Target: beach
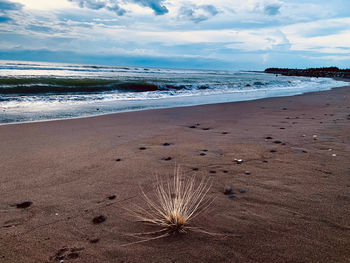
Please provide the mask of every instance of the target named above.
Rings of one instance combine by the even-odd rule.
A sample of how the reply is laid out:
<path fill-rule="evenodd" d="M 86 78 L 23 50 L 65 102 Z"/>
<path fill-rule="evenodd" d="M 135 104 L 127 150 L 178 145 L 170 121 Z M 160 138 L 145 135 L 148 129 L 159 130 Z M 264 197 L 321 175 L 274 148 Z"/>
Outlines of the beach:
<path fill-rule="evenodd" d="M 0 262 L 8 263 L 51 262 L 158 262 L 349 262 L 350 246 L 350 86 L 289 97 L 270 98 L 248 101 L 121 113 L 85 118 L 4 125 L 0 126 Z M 173 173 L 176 164 L 189 176 L 213 178 L 213 185 L 207 197 L 214 200 L 210 208 L 191 223 L 217 235 L 189 233 L 127 246 L 122 246 L 136 240 L 128 234 L 150 230 L 142 224 L 133 222 L 126 210 L 131 204 L 143 201 L 139 186 L 151 191 L 155 174 L 164 175 Z M 237 197 L 231 198 L 224 194 L 224 186 L 231 186 Z M 95 225 L 92 220 L 101 215 L 107 220 Z M 23 208 L 15 206 L 23 202 L 32 202 L 29 207 Z"/>

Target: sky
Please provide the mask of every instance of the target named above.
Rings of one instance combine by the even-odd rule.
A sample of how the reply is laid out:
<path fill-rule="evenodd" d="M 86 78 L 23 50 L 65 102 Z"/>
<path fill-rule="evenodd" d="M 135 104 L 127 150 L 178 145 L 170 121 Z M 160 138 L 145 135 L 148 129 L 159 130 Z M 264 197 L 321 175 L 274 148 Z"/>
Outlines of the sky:
<path fill-rule="evenodd" d="M 350 68 L 350 0 L 158 0 L 0 0 L 0 59 L 13 60 L 24 60 L 136 66 L 240 70 L 261 70 L 268 67 L 296 67 L 301 68 L 323 66 L 337 66 L 341 68 Z"/>

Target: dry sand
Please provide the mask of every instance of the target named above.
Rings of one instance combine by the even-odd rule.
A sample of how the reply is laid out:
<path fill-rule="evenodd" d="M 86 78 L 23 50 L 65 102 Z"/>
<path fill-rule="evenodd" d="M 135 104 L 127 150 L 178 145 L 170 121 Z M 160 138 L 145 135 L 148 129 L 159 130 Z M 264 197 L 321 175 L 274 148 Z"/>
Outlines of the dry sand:
<path fill-rule="evenodd" d="M 0 126 L 0 263 L 55 262 L 111 262 L 350 262 L 350 86 L 325 92 L 311 93 L 300 96 L 264 99 L 255 101 L 144 111 L 70 120 Z M 216 237 L 195 233 L 171 237 L 125 247 L 121 245 L 135 240 L 125 234 L 150 230 L 143 225 L 132 222 L 123 208 L 141 200 L 139 185 L 151 190 L 154 173 L 164 174 L 172 173 L 175 163 L 180 164 L 188 175 L 209 176 L 215 179 L 208 197 L 216 198 L 210 209 L 192 223 L 209 231 L 222 234 Z M 237 197 L 232 199 L 223 194 L 225 185 L 231 185 Z M 101 215 L 106 216 L 106 221 L 100 224 L 93 224 L 92 219 Z M 25 209 L 14 206 L 22 201 L 31 201 L 32 205 Z M 235 163 L 234 158 L 243 160 L 242 164 Z M 239 193 L 242 188 L 247 193 Z M 109 199 L 114 194 L 116 199 Z"/>

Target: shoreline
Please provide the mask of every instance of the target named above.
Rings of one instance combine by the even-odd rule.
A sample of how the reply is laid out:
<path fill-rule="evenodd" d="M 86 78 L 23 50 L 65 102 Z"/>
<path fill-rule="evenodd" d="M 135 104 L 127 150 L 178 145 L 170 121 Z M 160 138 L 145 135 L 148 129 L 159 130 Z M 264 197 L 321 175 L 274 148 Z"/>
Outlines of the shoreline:
<path fill-rule="evenodd" d="M 91 118 L 109 115 L 127 113 L 133 112 L 148 111 L 157 110 L 177 108 L 191 107 L 220 104 L 233 103 L 249 101 L 254 101 L 267 99 L 274 98 L 290 97 L 303 95 L 306 94 L 317 92 L 322 92 L 331 90 L 339 88 L 348 87 L 346 86 L 339 86 L 341 87 L 336 87 L 328 89 L 329 90 L 313 91 L 307 91 L 300 94 L 291 95 L 279 96 L 261 98 L 253 99 L 242 100 L 229 102 L 221 102 L 215 103 L 201 104 L 195 105 L 181 106 L 163 107 L 147 109 L 133 110 L 122 111 L 118 112 L 104 113 L 92 115 L 85 116 L 81 116 L 66 118 L 49 119 L 43 120 L 26 121 L 20 122 L 0 123 L 0 126 L 23 124 L 39 123 L 46 122 L 58 121 L 71 120 L 78 119 Z M 331 78 L 338 81 L 349 82 L 350 82 L 350 79 L 344 78 Z M 265 72 L 260 72 L 263 73 Z"/>
<path fill-rule="evenodd" d="M 350 103 L 350 86 L 323 91 L 307 93 L 300 95 L 207 105 L 116 113 L 100 116 L 0 126 L 0 194 L 0 257 L 3 263 L 59 262 L 62 258 L 65 262 L 87 263 L 104 262 L 240 262 L 244 263 L 269 262 L 347 262 L 350 243 Z M 170 237 L 126 247 L 121 246 L 135 240 L 125 235 L 138 232 L 153 231 L 142 224 L 136 223 L 127 216 L 125 209 L 135 203 L 143 203 L 139 185 L 151 191 L 154 174 L 172 174 L 175 164 L 180 165 L 187 176 L 211 177 L 214 183 L 207 197 L 215 200 L 208 211 L 191 223 L 210 232 L 223 235 L 215 237 L 193 233 Z M 237 197 L 232 199 L 223 193 L 226 185 L 231 186 Z M 92 219 L 101 215 L 107 220 L 100 224 L 93 224 Z M 32 203 L 28 208 L 16 208 L 16 204 L 27 201 Z M 239 165 L 234 159 L 243 159 Z"/>

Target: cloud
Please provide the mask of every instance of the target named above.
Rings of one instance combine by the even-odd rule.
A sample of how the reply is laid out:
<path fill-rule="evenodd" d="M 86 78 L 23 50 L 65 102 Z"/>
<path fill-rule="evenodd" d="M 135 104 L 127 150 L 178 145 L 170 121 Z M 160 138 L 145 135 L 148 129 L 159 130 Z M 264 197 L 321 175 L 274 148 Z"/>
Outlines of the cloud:
<path fill-rule="evenodd" d="M 0 16 L 0 23 L 5 23 L 12 20 L 10 17 L 2 16 Z"/>
<path fill-rule="evenodd" d="M 164 0 L 133 0 L 134 2 L 143 6 L 149 7 L 150 8 L 154 11 L 156 15 L 163 15 L 169 12 L 166 6 L 163 4 Z"/>
<path fill-rule="evenodd" d="M 88 0 L 68 0 L 71 2 L 76 3 L 82 8 L 86 8 L 96 10 L 105 9 L 115 12 L 117 15 L 122 16 L 126 11 L 120 7 L 118 2 L 109 0 L 109 1 Z"/>
<path fill-rule="evenodd" d="M 182 6 L 179 11 L 179 16 L 182 18 L 186 18 L 193 21 L 193 22 L 198 23 L 207 20 L 212 17 L 218 14 L 219 12 L 214 5 L 202 5 L 196 6 L 198 5 L 193 5 L 191 6 Z"/>
<path fill-rule="evenodd" d="M 10 2 L 5 0 L 0 0 L 0 11 L 14 10 L 18 10 L 22 9 L 23 5 L 19 3 Z"/>
<path fill-rule="evenodd" d="M 38 32 L 49 33 L 53 31 L 52 28 L 44 26 L 31 25 L 27 27 L 27 29 L 33 31 Z"/>
<path fill-rule="evenodd" d="M 280 14 L 280 10 L 281 6 L 280 4 L 269 4 L 271 5 L 266 5 L 264 8 L 264 12 L 266 15 L 273 16 L 279 14 Z"/>
<path fill-rule="evenodd" d="M 87 8 L 95 10 L 105 9 L 111 11 L 115 12 L 117 15 L 121 16 L 125 14 L 126 10 L 120 7 L 120 4 L 129 2 L 135 3 L 141 6 L 147 7 L 152 9 L 156 15 L 162 15 L 168 13 L 168 11 L 167 7 L 163 4 L 164 0 L 123 0 L 125 1 L 117 0 L 106 0 L 102 1 L 96 0 L 67 0 L 74 3 L 76 3 L 82 8 Z"/>

